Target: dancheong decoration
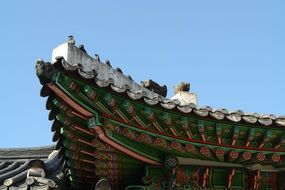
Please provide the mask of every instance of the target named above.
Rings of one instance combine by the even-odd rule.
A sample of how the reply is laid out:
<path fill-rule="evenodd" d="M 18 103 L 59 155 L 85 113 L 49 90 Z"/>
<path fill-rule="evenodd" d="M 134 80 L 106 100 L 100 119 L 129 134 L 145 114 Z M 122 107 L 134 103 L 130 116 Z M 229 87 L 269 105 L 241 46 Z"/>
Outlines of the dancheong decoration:
<path fill-rule="evenodd" d="M 137 83 L 129 76 L 124 75 L 120 68 L 113 68 L 108 60 L 102 63 L 98 55 L 92 57 L 87 54 L 83 45 L 76 47 L 74 39 L 71 35 L 67 42 L 57 47 L 53 50 L 51 63 L 39 59 L 36 63 L 36 72 L 42 86 L 40 95 L 47 98 L 46 109 L 50 110 L 48 119 L 53 121 L 51 128 L 55 145 L 51 150 L 53 156 L 41 158 L 32 157 L 32 161 L 36 159 L 42 164 L 33 165 L 30 159 L 24 169 L 18 170 L 25 162 L 13 167 L 4 158 L 0 158 L 0 189 L 34 188 L 59 189 L 92 189 L 159 190 L 193 190 L 197 189 L 234 190 L 276 190 L 285 188 L 284 176 L 285 162 L 285 117 L 244 112 L 240 110 L 232 111 L 225 109 L 214 109 L 208 106 L 204 107 L 198 106 L 197 94 L 190 92 L 190 83 L 183 82 L 175 87 L 175 96 L 166 99 L 167 91 L 167 86 L 158 84 L 152 80 L 144 80 L 141 85 Z M 39 148 L 38 151 L 47 151 L 46 148 Z M 21 178 L 18 176 L 23 172 L 27 172 Z M 4 154 L 8 154 L 8 150 L 2 150 Z M 15 153 L 19 152 L 24 150 L 14 150 Z M 31 170 L 44 172 L 33 172 Z"/>

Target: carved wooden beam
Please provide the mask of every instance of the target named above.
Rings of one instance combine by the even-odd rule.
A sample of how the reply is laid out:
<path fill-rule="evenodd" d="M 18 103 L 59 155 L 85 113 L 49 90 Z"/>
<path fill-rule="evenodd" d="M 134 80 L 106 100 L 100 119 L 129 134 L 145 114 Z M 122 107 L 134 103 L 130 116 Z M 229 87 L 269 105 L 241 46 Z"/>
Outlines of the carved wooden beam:
<path fill-rule="evenodd" d="M 218 144 L 221 144 L 222 142 L 222 127 L 220 123 L 218 123 L 215 125 L 216 129 L 216 136 Z"/>
<path fill-rule="evenodd" d="M 109 105 L 114 112 L 118 114 L 116 115 L 120 115 L 118 116 L 125 122 L 130 122 L 129 119 L 124 112 L 120 109 L 116 100 L 113 96 L 108 93 L 108 95 L 107 93 L 104 97 L 105 102 Z M 90 93 L 93 94 L 95 93 Z"/>
<path fill-rule="evenodd" d="M 278 143 L 274 146 L 274 149 L 276 149 L 280 148 L 281 145 L 285 144 L 285 134 L 281 136 Z"/>
<path fill-rule="evenodd" d="M 232 137 L 232 141 L 231 145 L 234 146 L 235 145 L 240 131 L 240 127 L 234 127 L 233 136 Z"/>
<path fill-rule="evenodd" d="M 193 135 L 190 129 L 188 119 L 186 117 L 182 117 L 180 121 L 182 127 L 185 132 L 186 136 L 190 139 L 193 139 Z"/>
<path fill-rule="evenodd" d="M 163 130 L 160 125 L 157 121 L 156 115 L 155 114 L 151 109 L 151 108 L 146 107 L 143 112 L 155 128 L 158 132 L 163 132 Z"/>
<path fill-rule="evenodd" d="M 251 128 L 249 132 L 247 140 L 245 144 L 246 147 L 250 146 L 250 144 L 254 138 L 255 134 L 255 129 L 253 128 Z"/>
<path fill-rule="evenodd" d="M 168 128 L 170 131 L 174 136 L 178 136 L 178 133 L 175 128 L 174 128 L 172 119 L 169 113 L 163 113 L 163 117 L 162 117 L 165 123 L 168 127 Z"/>
<path fill-rule="evenodd" d="M 269 141 L 272 136 L 272 131 L 271 130 L 267 130 L 265 134 L 264 135 L 264 136 L 259 145 L 259 148 L 262 148 L 265 144 L 266 143 Z"/>
<path fill-rule="evenodd" d="M 206 137 L 205 132 L 204 122 L 201 120 L 199 120 L 198 123 L 198 129 L 200 133 L 200 135 L 203 141 L 206 141 Z"/>

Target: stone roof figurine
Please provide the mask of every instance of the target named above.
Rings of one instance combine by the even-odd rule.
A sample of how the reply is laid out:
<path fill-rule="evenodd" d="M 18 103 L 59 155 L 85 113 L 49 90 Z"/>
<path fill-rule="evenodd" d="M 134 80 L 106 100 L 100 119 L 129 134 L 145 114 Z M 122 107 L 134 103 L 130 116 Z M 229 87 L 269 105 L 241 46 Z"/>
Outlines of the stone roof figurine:
<path fill-rule="evenodd" d="M 190 105 L 191 104 L 195 106 L 197 106 L 198 103 L 197 96 L 195 93 L 191 93 L 189 92 L 190 88 L 190 83 L 186 82 L 182 82 L 179 84 L 174 86 L 174 93 L 175 95 L 170 99 L 175 99 L 179 100 L 179 101 L 180 106 Z"/>
<path fill-rule="evenodd" d="M 161 86 L 152 80 L 151 79 L 149 80 L 145 80 L 141 82 L 141 85 L 146 88 L 153 91 L 154 92 L 164 97 L 166 97 L 167 93 L 167 86 L 165 85 Z"/>
<path fill-rule="evenodd" d="M 95 54 L 95 60 L 98 62 L 100 62 L 100 58 L 98 54 Z"/>
<path fill-rule="evenodd" d="M 68 37 L 67 43 L 68 42 L 70 44 L 75 45 L 75 40 L 73 36 L 71 35 L 69 36 Z"/>
<path fill-rule="evenodd" d="M 179 84 L 174 86 L 174 94 L 176 94 L 181 91 L 184 91 L 189 92 L 190 88 L 190 83 L 186 82 L 182 82 Z"/>
<path fill-rule="evenodd" d="M 80 44 L 78 47 L 79 49 L 86 53 L 87 53 L 85 49 L 83 44 Z"/>
<path fill-rule="evenodd" d="M 39 59 L 36 62 L 36 73 L 39 78 L 41 84 L 45 84 L 50 82 L 52 81 L 52 77 L 55 71 L 55 68 L 48 62 L 44 62 L 43 60 Z"/>

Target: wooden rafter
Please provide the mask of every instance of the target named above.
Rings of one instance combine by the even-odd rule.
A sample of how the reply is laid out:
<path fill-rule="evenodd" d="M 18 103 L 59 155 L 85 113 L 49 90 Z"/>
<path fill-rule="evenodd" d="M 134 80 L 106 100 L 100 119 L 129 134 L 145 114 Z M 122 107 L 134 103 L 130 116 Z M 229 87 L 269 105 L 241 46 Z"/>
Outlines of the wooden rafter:
<path fill-rule="evenodd" d="M 234 146 L 235 145 L 239 135 L 240 129 L 240 127 L 239 126 L 235 126 L 233 132 L 231 145 Z"/>
<path fill-rule="evenodd" d="M 267 130 L 264 135 L 264 136 L 261 141 L 259 145 L 259 148 L 262 148 L 265 144 L 266 143 L 269 141 L 272 136 L 272 130 Z"/>
<path fill-rule="evenodd" d="M 255 129 L 254 128 L 250 128 L 249 131 L 249 132 L 245 145 L 245 147 L 249 147 L 251 142 L 252 142 L 255 136 Z"/>
<path fill-rule="evenodd" d="M 216 129 L 216 136 L 218 144 L 222 144 L 222 125 L 219 123 L 218 123 L 215 125 Z"/>
<path fill-rule="evenodd" d="M 233 176 L 235 175 L 235 169 L 230 169 L 230 170 L 227 177 L 227 188 L 231 188 L 233 180 Z"/>
<path fill-rule="evenodd" d="M 197 125 L 198 127 L 199 132 L 201 137 L 203 141 L 206 141 L 205 129 L 204 122 L 201 120 L 199 120 Z"/>

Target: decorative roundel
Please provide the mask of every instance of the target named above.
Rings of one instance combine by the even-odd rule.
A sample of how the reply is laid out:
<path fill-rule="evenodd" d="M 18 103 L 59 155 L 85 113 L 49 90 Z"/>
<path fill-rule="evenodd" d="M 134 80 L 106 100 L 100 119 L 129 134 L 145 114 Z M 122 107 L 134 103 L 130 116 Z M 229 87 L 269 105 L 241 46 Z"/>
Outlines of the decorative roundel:
<path fill-rule="evenodd" d="M 230 158 L 232 159 L 236 159 L 239 155 L 239 153 L 233 150 L 233 151 L 230 152 Z"/>
<path fill-rule="evenodd" d="M 273 154 L 272 157 L 271 157 L 273 162 L 279 162 L 280 160 L 280 155 L 276 154 Z"/>
<path fill-rule="evenodd" d="M 216 156 L 221 157 L 225 156 L 224 155 L 224 150 L 220 149 L 217 149 L 215 153 L 216 153 Z"/>
<path fill-rule="evenodd" d="M 174 141 L 171 143 L 171 147 L 175 150 L 178 151 L 182 151 L 182 145 L 178 142 Z"/>
<path fill-rule="evenodd" d="M 210 152 L 208 148 L 203 146 L 202 148 L 201 146 L 200 152 L 202 155 L 206 155 L 210 153 Z"/>
<path fill-rule="evenodd" d="M 264 161 L 266 157 L 264 153 L 260 152 L 257 154 L 257 160 L 260 161 Z"/>
<path fill-rule="evenodd" d="M 165 160 L 165 166 L 169 169 L 173 169 L 177 167 L 178 167 L 179 163 L 178 158 L 174 156 L 170 155 L 166 157 Z"/>
<path fill-rule="evenodd" d="M 245 160 L 250 160 L 251 158 L 251 153 L 249 152 L 245 152 L 242 154 L 242 158 Z"/>
<path fill-rule="evenodd" d="M 195 146 L 191 144 L 187 144 L 185 147 L 185 149 L 188 153 L 189 152 L 195 153 L 196 151 L 196 150 Z"/>

